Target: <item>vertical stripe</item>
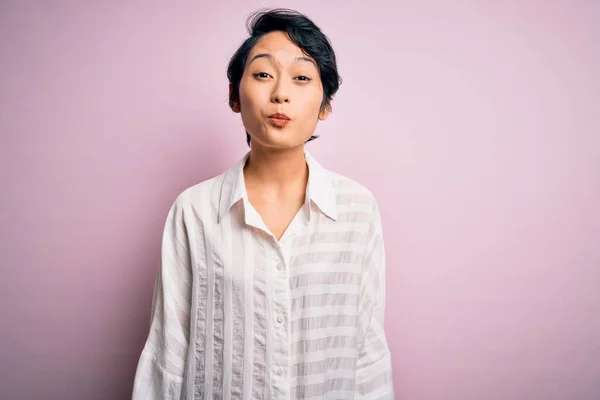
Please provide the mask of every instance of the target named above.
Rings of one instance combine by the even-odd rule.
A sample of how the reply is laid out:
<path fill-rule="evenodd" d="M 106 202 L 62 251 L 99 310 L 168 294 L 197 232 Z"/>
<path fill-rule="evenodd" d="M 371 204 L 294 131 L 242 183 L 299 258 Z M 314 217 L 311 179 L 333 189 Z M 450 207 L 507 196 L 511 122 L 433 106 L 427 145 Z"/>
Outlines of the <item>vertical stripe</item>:
<path fill-rule="evenodd" d="M 223 372 L 224 342 L 225 344 L 224 333 L 225 326 L 224 299 L 225 293 L 224 276 L 225 268 L 224 259 L 226 256 L 223 250 L 223 237 L 213 234 L 213 263 L 214 288 L 213 305 L 213 361 L 212 365 L 213 371 L 213 392 L 215 396 L 222 393 L 224 376 Z M 228 215 L 227 220 L 231 218 Z"/>
<path fill-rule="evenodd" d="M 198 276 L 197 282 L 198 284 L 198 293 L 196 315 L 196 326 L 197 342 L 196 347 L 195 362 L 196 366 L 194 384 L 194 400 L 204 400 L 205 376 L 206 333 L 206 305 L 208 292 L 206 263 L 207 257 L 204 246 L 202 246 L 202 251 L 197 252 L 198 262 L 196 269 Z M 196 220 L 197 243 L 205 243 L 207 239 L 204 225 L 201 221 L 202 216 L 194 214 Z"/>
<path fill-rule="evenodd" d="M 192 287 L 191 310 L 197 310 L 198 306 L 197 296 L 199 287 L 197 270 L 196 266 L 198 251 L 197 245 L 198 241 L 197 233 L 195 224 L 191 224 L 188 229 L 190 237 L 190 249 L 192 253 L 190 256 L 191 265 L 190 265 L 192 276 Z M 195 356 L 197 341 L 196 342 L 197 320 L 197 313 L 190 312 L 190 332 L 187 356 L 186 376 L 193 377 L 196 369 L 196 360 Z M 193 399 L 195 379 L 187 379 L 184 386 L 182 388 L 182 399 Z M 188 202 L 189 200 L 189 191 L 187 191 L 188 195 Z"/>
<path fill-rule="evenodd" d="M 232 363 L 232 344 L 233 340 L 232 323 L 233 316 L 232 307 L 232 266 L 233 254 L 232 243 L 233 239 L 232 234 L 232 225 L 235 218 L 231 212 L 222 223 L 223 235 L 223 249 L 224 253 L 223 257 L 224 289 L 224 344 L 222 364 L 223 378 L 223 384 L 222 391 L 224 400 L 231 400 Z"/>
<path fill-rule="evenodd" d="M 244 304 L 246 308 L 244 323 L 244 357 L 243 400 L 252 399 L 253 387 L 254 355 L 254 296 L 254 252 L 252 232 L 249 227 L 243 227 L 243 239 L 246 265 L 244 277 Z"/>
<path fill-rule="evenodd" d="M 245 275 L 246 271 L 247 260 L 243 238 L 244 233 L 243 224 L 243 216 L 240 215 L 240 202 L 238 204 L 231 219 L 232 242 L 232 246 L 231 250 L 232 254 L 232 289 L 232 342 L 232 360 L 231 399 L 243 399 L 244 367 L 245 337 L 245 325 L 244 327 L 246 304 L 246 291 L 244 287 L 246 279 Z"/>
<path fill-rule="evenodd" d="M 266 347 L 265 356 L 266 360 L 265 365 L 266 369 L 265 380 L 265 389 L 264 400 L 271 400 L 271 376 L 273 372 L 273 325 L 274 313 L 273 309 L 274 293 L 272 271 L 272 263 L 269 257 L 271 250 L 267 244 L 263 242 L 264 259 L 263 264 L 265 268 L 265 280 L 266 302 Z M 274 238 L 270 238 L 270 240 L 275 240 Z"/>
<path fill-rule="evenodd" d="M 256 250 L 254 254 L 254 292 L 253 296 L 254 308 L 254 331 L 253 390 L 253 398 L 260 399 L 264 399 L 265 387 L 265 380 L 269 373 L 266 369 L 266 337 L 267 333 L 266 306 L 267 298 L 265 276 L 265 263 L 264 250 L 262 246 L 263 234 L 255 234 L 252 238 L 251 246 Z M 258 228 L 250 228 L 254 230 Z"/>
<path fill-rule="evenodd" d="M 207 278 L 206 320 L 206 331 L 205 335 L 206 339 L 205 360 L 205 399 L 209 400 L 213 398 L 213 345 L 214 313 L 213 305 L 214 297 L 214 261 L 212 256 L 213 252 L 211 239 L 213 238 L 212 231 L 212 218 L 208 217 L 204 222 L 205 234 L 206 268 Z M 210 198 L 207 192 L 202 197 L 202 210 L 210 210 Z"/>

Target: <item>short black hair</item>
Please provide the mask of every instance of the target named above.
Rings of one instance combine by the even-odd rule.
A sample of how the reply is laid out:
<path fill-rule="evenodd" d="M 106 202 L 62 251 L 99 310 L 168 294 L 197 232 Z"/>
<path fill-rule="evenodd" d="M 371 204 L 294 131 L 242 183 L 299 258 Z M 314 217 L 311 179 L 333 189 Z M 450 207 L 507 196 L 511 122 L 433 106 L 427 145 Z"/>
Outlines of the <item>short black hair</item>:
<path fill-rule="evenodd" d="M 246 39 L 234 54 L 230 60 L 227 71 L 227 77 L 233 89 L 229 97 L 229 106 L 233 107 L 234 102 L 239 99 L 239 89 L 246 61 L 251 50 L 262 36 L 273 31 L 281 31 L 286 33 L 289 39 L 315 60 L 320 73 L 320 77 L 324 92 L 320 112 L 325 110 L 332 111 L 330 103 L 342 82 L 338 72 L 335 54 L 329 39 L 314 22 L 304 15 L 294 10 L 282 8 L 262 9 L 251 14 L 247 21 L 247 27 L 250 37 Z M 251 138 L 246 130 L 247 143 L 249 147 Z M 312 135 L 307 142 L 319 137 Z"/>

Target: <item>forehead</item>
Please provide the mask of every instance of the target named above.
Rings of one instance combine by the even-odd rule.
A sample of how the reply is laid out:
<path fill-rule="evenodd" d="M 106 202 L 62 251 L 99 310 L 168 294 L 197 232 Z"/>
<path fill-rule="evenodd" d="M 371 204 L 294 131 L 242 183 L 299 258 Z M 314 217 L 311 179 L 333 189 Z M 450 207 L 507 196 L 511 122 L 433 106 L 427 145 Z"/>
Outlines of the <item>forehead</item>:
<path fill-rule="evenodd" d="M 261 53 L 267 53 L 272 55 L 275 62 L 286 65 L 294 62 L 295 58 L 298 57 L 309 56 L 301 50 L 301 48 L 291 41 L 285 32 L 275 31 L 266 34 L 260 38 L 251 51 L 248 58 L 251 59 L 255 55 Z"/>

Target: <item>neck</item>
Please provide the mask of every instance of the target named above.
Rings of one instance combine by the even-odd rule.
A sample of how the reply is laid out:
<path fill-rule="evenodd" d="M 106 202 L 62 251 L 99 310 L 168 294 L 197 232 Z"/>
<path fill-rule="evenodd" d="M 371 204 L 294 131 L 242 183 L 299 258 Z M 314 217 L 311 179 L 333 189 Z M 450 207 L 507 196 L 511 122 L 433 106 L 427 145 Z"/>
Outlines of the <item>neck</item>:
<path fill-rule="evenodd" d="M 273 151 L 257 147 L 251 148 L 249 157 L 244 169 L 244 174 L 246 181 L 277 190 L 285 190 L 300 186 L 305 188 L 308 180 L 308 166 L 305 159 L 304 146 L 300 146 L 292 149 Z"/>

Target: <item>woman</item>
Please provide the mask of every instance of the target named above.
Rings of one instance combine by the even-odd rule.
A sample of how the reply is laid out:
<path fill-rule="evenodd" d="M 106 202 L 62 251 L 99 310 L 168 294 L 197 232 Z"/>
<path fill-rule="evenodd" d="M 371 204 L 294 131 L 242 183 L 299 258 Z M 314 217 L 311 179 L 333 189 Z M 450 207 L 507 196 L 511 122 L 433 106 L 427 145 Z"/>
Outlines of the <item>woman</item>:
<path fill-rule="evenodd" d="M 154 293 L 151 329 L 139 361 L 134 384 L 133 399 L 291 399 L 314 398 L 349 399 L 394 399 L 390 356 L 383 327 L 385 296 L 385 256 L 379 207 L 371 192 L 359 183 L 323 168 L 305 149 L 305 143 L 316 138 L 313 134 L 319 120 L 326 120 L 331 110 L 331 101 L 340 84 L 335 55 L 327 37 L 306 17 L 292 10 L 278 9 L 255 14 L 251 19 L 250 35 L 231 59 L 228 70 L 230 107 L 242 117 L 250 150 L 238 163 L 218 176 L 188 188 L 177 197 L 167 217 L 162 244 L 162 260 Z"/>

